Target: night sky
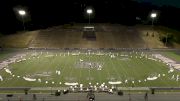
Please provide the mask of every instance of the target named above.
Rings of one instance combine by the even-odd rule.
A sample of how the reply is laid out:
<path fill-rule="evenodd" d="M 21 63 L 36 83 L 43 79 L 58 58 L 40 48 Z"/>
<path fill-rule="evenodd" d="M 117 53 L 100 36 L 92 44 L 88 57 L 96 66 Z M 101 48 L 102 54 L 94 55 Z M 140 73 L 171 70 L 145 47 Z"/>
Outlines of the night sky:
<path fill-rule="evenodd" d="M 178 29 L 179 28 L 178 24 L 180 23 L 179 17 L 180 11 L 180 1 L 178 0 L 1 0 L 0 3 L 0 32 L 3 33 L 13 33 L 19 30 L 22 30 L 22 20 L 18 15 L 16 11 L 17 8 L 25 8 L 28 13 L 28 15 L 24 18 L 26 23 L 25 24 L 27 28 L 27 30 L 33 30 L 41 28 L 45 28 L 57 25 L 65 24 L 70 23 L 87 23 L 88 19 L 87 20 L 87 15 L 84 10 L 88 7 L 92 7 L 94 9 L 94 13 L 92 16 L 92 22 L 97 23 L 117 23 L 126 25 L 145 24 L 150 24 L 151 19 L 149 17 L 150 12 L 154 11 L 158 11 L 159 15 L 155 24 L 158 24 Z M 136 19 L 138 17 L 142 19 L 140 21 Z"/>
<path fill-rule="evenodd" d="M 155 5 L 160 6 L 164 6 L 164 5 L 168 6 L 172 6 L 180 8 L 180 0 L 136 0 L 134 1 L 144 2 L 148 2 Z"/>

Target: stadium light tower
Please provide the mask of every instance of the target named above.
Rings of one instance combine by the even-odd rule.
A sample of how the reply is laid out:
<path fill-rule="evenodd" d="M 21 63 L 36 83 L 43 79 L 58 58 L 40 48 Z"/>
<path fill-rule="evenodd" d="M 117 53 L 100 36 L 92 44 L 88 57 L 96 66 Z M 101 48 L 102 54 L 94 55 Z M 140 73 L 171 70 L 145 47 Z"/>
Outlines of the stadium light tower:
<path fill-rule="evenodd" d="M 151 13 L 152 23 L 152 27 L 154 24 L 154 20 L 157 16 L 157 13 Z"/>
<path fill-rule="evenodd" d="M 154 20 L 157 16 L 157 13 L 153 12 L 151 14 L 152 21 L 152 25 L 153 35 L 154 37 Z"/>
<path fill-rule="evenodd" d="M 25 30 L 24 17 L 25 15 L 26 17 L 26 11 L 24 10 L 18 10 L 18 14 L 22 17 L 23 26 L 24 30 L 25 32 Z"/>
<path fill-rule="evenodd" d="M 89 25 L 90 23 L 90 16 L 93 12 L 93 10 L 91 9 L 87 9 L 87 13 L 89 16 Z"/>

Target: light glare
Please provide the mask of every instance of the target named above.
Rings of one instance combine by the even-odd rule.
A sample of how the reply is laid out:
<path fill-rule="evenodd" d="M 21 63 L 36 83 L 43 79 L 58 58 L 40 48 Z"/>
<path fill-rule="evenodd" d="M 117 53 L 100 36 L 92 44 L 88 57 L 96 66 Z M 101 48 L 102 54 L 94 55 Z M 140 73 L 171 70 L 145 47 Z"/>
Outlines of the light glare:
<path fill-rule="evenodd" d="M 87 13 L 90 14 L 93 12 L 92 9 L 87 9 Z"/>
<path fill-rule="evenodd" d="M 23 16 L 27 13 L 23 10 L 19 10 L 18 13 Z"/>
<path fill-rule="evenodd" d="M 156 13 L 152 13 L 151 16 L 153 18 L 157 17 L 157 14 Z"/>

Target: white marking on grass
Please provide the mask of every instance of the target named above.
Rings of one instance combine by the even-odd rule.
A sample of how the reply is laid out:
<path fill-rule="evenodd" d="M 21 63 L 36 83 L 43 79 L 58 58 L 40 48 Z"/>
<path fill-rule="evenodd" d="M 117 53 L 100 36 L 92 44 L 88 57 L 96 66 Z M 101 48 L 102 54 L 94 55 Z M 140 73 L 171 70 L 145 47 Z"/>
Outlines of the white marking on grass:
<path fill-rule="evenodd" d="M 68 57 L 70 53 L 69 52 L 68 50 Z"/>
<path fill-rule="evenodd" d="M 82 58 L 81 60 L 80 58 L 80 62 L 83 62 Z"/>
<path fill-rule="evenodd" d="M 3 79 L 1 75 L 0 76 L 0 80 L 3 81 Z"/>
<path fill-rule="evenodd" d="M 135 61 L 132 61 L 128 62 L 123 62 L 127 65 L 123 66 L 122 67 L 123 73 L 125 73 L 125 78 L 129 78 L 128 74 L 129 76 L 129 73 L 127 73 L 127 69 L 126 71 L 124 67 L 129 67 L 130 69 L 132 65 L 133 66 L 138 67 L 137 63 L 132 63 Z M 140 76 L 139 75 L 137 72 L 134 71 L 130 72 L 134 75 Z M 122 65 L 120 64 L 119 64 L 120 66 Z M 130 79 L 133 80 L 135 79 Z M 137 56 L 136 55 L 136 57 L 137 57 Z M 130 62 L 131 62 L 131 63 L 130 64 Z M 132 82 L 132 81 L 131 80 L 131 82 Z M 128 82 L 127 81 L 127 83 L 128 83 Z M 125 83 L 125 85 L 126 85 L 126 84 Z"/>
<path fill-rule="evenodd" d="M 81 75 L 82 75 L 81 71 L 82 73 L 82 69 L 80 69 L 79 72 L 79 77 L 78 82 L 82 82 Z M 84 58 L 79 56 L 81 56 L 81 55 L 76 56 L 79 58 L 77 59 L 82 58 Z M 78 53 L 80 54 L 80 52 Z M 82 59 L 82 60 L 83 60 L 84 59 Z"/>
<path fill-rule="evenodd" d="M 59 75 L 62 73 L 58 70 L 56 70 L 56 74 Z"/>
<path fill-rule="evenodd" d="M 109 56 L 112 58 L 115 58 L 115 55 L 113 54 Z"/>
<path fill-rule="evenodd" d="M 67 82 L 66 82 L 63 84 L 70 86 L 74 86 L 79 84 L 76 82 L 71 83 Z"/>
<path fill-rule="evenodd" d="M 105 86 L 106 85 L 102 84 L 100 86 L 101 88 Z"/>
<path fill-rule="evenodd" d="M 98 73 L 99 83 L 96 84 L 98 84 L 102 82 L 102 78 L 100 70 L 101 72 L 102 68 L 103 67 L 99 66 L 98 71 Z M 103 57 L 103 58 L 99 56 L 98 56 L 94 59 L 96 59 L 96 61 L 101 60 L 105 62 L 108 60 L 105 60 L 109 58 L 104 58 L 104 55 Z M 108 76 L 106 77 L 110 77 L 110 75 L 109 70 L 108 72 L 105 68 L 105 72 L 106 72 Z M 96 55 L 103 55 L 105 54 L 101 53 L 100 52 Z M 101 67 L 101 68 L 100 69 L 100 67 Z"/>
<path fill-rule="evenodd" d="M 121 84 L 123 83 L 120 81 L 116 81 L 114 82 L 112 81 L 107 82 L 112 85 L 116 85 Z"/>
<path fill-rule="evenodd" d="M 47 55 L 44 57 L 53 57 L 55 55 Z M 33 56 L 33 58 L 34 58 L 34 57 Z"/>
<path fill-rule="evenodd" d="M 176 81 L 179 81 L 179 75 L 176 76 Z"/>
<path fill-rule="evenodd" d="M 114 72 L 117 76 L 116 77 L 120 78 L 121 77 L 118 72 L 118 71 L 114 65 L 114 62 L 113 64 L 112 59 L 109 60 L 111 64 L 111 66 Z M 110 74 L 109 73 L 109 75 L 110 75 Z"/>
<path fill-rule="evenodd" d="M 26 61 L 25 57 L 24 59 L 23 57 L 22 61 Z"/>
<path fill-rule="evenodd" d="M 41 79 L 38 79 L 38 82 L 41 82 Z"/>
<path fill-rule="evenodd" d="M 128 80 L 126 78 L 125 83 L 128 83 Z"/>
<path fill-rule="evenodd" d="M 84 87 L 83 86 L 83 84 L 80 84 L 80 88 Z"/>
<path fill-rule="evenodd" d="M 94 85 L 94 90 L 97 91 L 97 87 L 95 86 Z"/>
<path fill-rule="evenodd" d="M 159 77 L 153 76 L 155 77 L 148 77 L 147 80 L 153 81 L 151 80 L 155 80 Z"/>
<path fill-rule="evenodd" d="M 172 79 L 176 78 L 175 77 L 174 74 L 171 78 Z"/>
<path fill-rule="evenodd" d="M 80 55 L 77 53 L 72 53 L 73 57 L 74 56 Z"/>
<path fill-rule="evenodd" d="M 150 64 L 143 64 L 145 63 L 141 61 L 138 63 L 140 63 L 146 66 L 147 65 L 149 65 L 149 67 L 153 67 L 152 64 L 148 62 Z M 146 82 L 148 80 L 145 79 L 144 81 Z M 153 61 L 153 58 L 149 58 L 151 60 L 152 59 Z M 147 54 L 145 56 L 148 58 Z M 147 83 L 152 83 L 150 82 L 149 82 Z M 159 71 L 161 72 L 160 69 Z M 157 65 L 159 65 L 158 63 Z M 157 69 L 156 71 L 158 71 Z M 160 76 L 159 74 L 158 76 Z"/>
<path fill-rule="evenodd" d="M 32 82 L 30 81 L 36 81 L 36 79 L 29 78 L 27 77 L 23 77 L 24 80 Z"/>
<path fill-rule="evenodd" d="M 164 63 L 167 65 L 169 65 L 169 67 L 173 67 L 177 69 L 179 69 L 180 65 L 180 64 L 176 63 L 177 62 L 164 56 L 160 54 L 154 54 L 151 56 L 153 56 L 159 59 Z"/>
<path fill-rule="evenodd" d="M 10 74 L 11 76 L 12 74 L 12 73 L 9 69 L 5 68 L 4 68 L 6 72 Z"/>
<path fill-rule="evenodd" d="M 116 87 L 112 86 L 111 89 L 114 89 Z"/>
<path fill-rule="evenodd" d="M 158 74 L 158 77 L 161 77 L 161 74 Z"/>
<path fill-rule="evenodd" d="M 105 54 L 98 52 L 100 53 L 96 53 L 97 56 L 101 56 Z"/>
<path fill-rule="evenodd" d="M 174 69 L 173 68 L 169 68 L 171 69 L 167 72 L 170 73 L 174 72 Z"/>

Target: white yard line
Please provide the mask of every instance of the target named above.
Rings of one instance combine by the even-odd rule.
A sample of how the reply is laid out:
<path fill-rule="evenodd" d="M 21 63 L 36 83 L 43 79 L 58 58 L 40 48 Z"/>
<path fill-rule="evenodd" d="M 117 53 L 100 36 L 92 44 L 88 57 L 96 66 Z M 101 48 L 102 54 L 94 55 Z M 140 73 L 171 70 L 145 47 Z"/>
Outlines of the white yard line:
<path fill-rule="evenodd" d="M 65 78 L 64 75 L 65 77 L 64 72 L 67 68 L 66 69 L 67 65 L 67 61 L 69 60 L 63 59 L 66 61 L 63 61 L 65 65 L 64 66 L 62 70 L 61 71 L 62 76 L 61 74 L 60 78 L 61 82 L 63 78 L 64 77 Z M 57 55 L 61 58 L 62 61 L 62 58 L 63 57 L 62 54 L 64 54 L 62 52 Z M 61 68 L 61 64 L 60 64 L 60 68 Z M 60 63 L 63 62 L 61 61 L 60 61 Z M 61 53 L 61 56 L 58 55 L 60 55 Z M 58 65 L 59 65 L 59 64 L 58 63 Z M 64 79 L 64 80 L 65 80 L 66 79 Z"/>
<path fill-rule="evenodd" d="M 70 72 L 69 71 L 69 76 L 67 77 L 72 77 L 72 75 L 74 67 L 69 64 L 68 63 L 68 67 Z M 76 79 L 78 78 L 76 77 L 75 77 Z M 69 56 L 67 57 L 69 58 Z M 72 57 L 72 59 L 73 59 L 73 58 Z M 68 59 L 68 60 L 69 60 L 70 59 Z M 69 81 L 69 80 L 68 79 L 68 81 Z M 74 80 L 73 79 L 73 81 L 74 81 Z"/>
<path fill-rule="evenodd" d="M 52 65 L 54 63 L 54 58 L 53 59 L 51 59 L 51 62 L 49 60 L 45 61 L 46 63 L 48 63 L 48 71 L 51 71 L 53 75 L 53 72 L 55 72 L 55 71 L 52 71 Z M 49 85 L 50 84 L 51 87 L 53 86 L 52 83 L 50 84 L 50 81 L 49 84 L 46 85 L 45 83 L 45 86 Z M 48 54 L 47 53 L 46 54 L 43 54 L 43 57 Z M 51 52 L 47 52 L 52 54 Z M 46 81 L 49 81 L 49 80 L 46 80 Z M 42 58 L 45 59 L 45 58 Z M 46 64 L 45 65 L 47 66 Z M 52 79 L 52 76 L 51 76 Z M 53 61 L 52 60 L 53 60 Z M 43 62 L 44 62 L 44 61 Z M 53 79 L 54 79 L 54 78 Z M 54 81 L 53 82 L 54 82 Z M 56 83 L 57 83 L 57 82 Z"/>
<path fill-rule="evenodd" d="M 135 63 L 133 63 L 133 65 L 137 65 L 136 67 L 139 67 L 139 65 L 136 64 L 139 64 L 139 62 L 135 62 Z M 141 83 L 143 83 L 143 85 L 145 85 L 145 83 L 147 83 L 147 82 L 144 82 L 144 79 L 147 79 L 145 77 Z M 142 63 L 142 61 L 140 60 L 141 65 L 140 66 L 145 64 Z M 139 60 L 138 60 L 139 61 Z M 134 61 L 133 61 L 134 62 Z"/>
<path fill-rule="evenodd" d="M 91 74 L 91 68 L 88 68 L 88 72 L 89 76 L 88 74 L 89 80 L 90 83 L 91 81 L 91 77 L 92 79 Z M 87 55 L 89 63 L 90 61 L 90 56 L 88 55 Z M 87 52 L 87 54 L 88 54 L 88 53 Z"/>
<path fill-rule="evenodd" d="M 111 75 L 109 71 L 105 69 L 105 70 L 108 75 L 108 77 L 111 77 Z M 104 56 L 103 61 L 106 62 L 107 61 L 106 56 Z M 101 57 L 101 59 L 102 59 L 102 58 Z M 107 68 L 108 68 L 108 67 L 107 66 Z M 103 69 L 103 68 L 102 67 L 102 69 Z"/>
<path fill-rule="evenodd" d="M 106 56 L 102 56 L 105 58 L 103 58 L 100 56 L 98 56 L 99 60 L 102 60 L 104 62 L 108 61 L 106 60 Z M 102 67 L 102 71 L 104 68 L 104 72 L 105 70 L 108 75 L 109 78 L 110 76 L 109 70 L 108 72 L 105 68 L 106 67 Z M 102 76 L 100 74 L 101 82 L 100 81 L 101 84 L 106 81 L 102 81 Z M 101 70 L 98 71 L 101 72 Z M 106 53 L 105 52 L 105 54 L 106 54 Z M 104 75 L 104 77 L 105 77 L 105 76 Z"/>
<path fill-rule="evenodd" d="M 124 69 L 127 67 L 123 67 L 121 63 L 118 62 L 118 63 L 124 74 L 122 75 L 126 78 L 130 77 L 126 75 L 130 74 Z M 124 87 L 126 87 L 126 84 L 123 83 Z M 117 58 L 119 58 L 121 56 L 119 55 Z M 119 52 L 119 54 L 120 54 L 120 53 Z M 124 82 L 124 81 L 123 80 L 123 82 Z M 127 83 L 127 85 L 128 85 L 128 84 Z"/>
<path fill-rule="evenodd" d="M 101 73 L 100 69 L 98 72 L 98 77 L 100 85 L 102 83 L 102 79 L 100 78 L 102 78 L 100 73 Z M 101 59 L 100 59 L 97 57 L 96 56 L 96 61 L 99 60 L 101 61 Z M 97 60 L 97 58 L 98 58 L 98 59 Z M 103 69 L 103 68 L 102 67 L 102 69 Z"/>
<path fill-rule="evenodd" d="M 137 74 L 132 67 L 137 67 L 133 65 L 135 64 L 132 65 L 132 64 L 132 63 L 129 63 L 128 64 L 125 62 L 123 63 L 125 63 L 127 67 L 128 68 L 132 68 L 131 70 L 132 70 L 131 74 L 132 72 L 134 76 L 138 77 L 138 74 Z M 135 81 L 136 78 L 135 77 L 133 81 Z M 135 82 L 133 85 L 136 86 Z M 129 56 L 128 58 L 130 58 Z M 129 64 L 130 64 L 131 64 L 130 66 Z M 133 62 L 134 62 L 134 61 L 133 60 Z M 131 83 L 132 83 L 132 82 L 131 81 Z"/>
<path fill-rule="evenodd" d="M 134 61 L 136 61 L 138 60 L 135 58 L 133 58 L 137 55 L 133 54 L 132 62 L 130 63 L 134 65 L 131 65 L 136 68 L 140 67 L 139 66 L 138 64 L 137 66 L 138 63 Z M 137 76 L 136 77 L 140 78 L 141 79 L 141 77 L 140 75 L 139 77 L 139 72 L 136 72 L 132 69 L 133 74 Z M 141 80 L 142 82 L 140 83 L 144 83 L 144 80 L 144 79 L 147 79 L 145 78 L 143 79 L 142 77 L 143 80 Z M 136 59 L 136 60 L 133 60 L 134 59 Z M 140 65 L 140 66 L 141 66 L 142 65 Z M 136 78 L 135 77 L 135 79 L 136 79 Z M 137 80 L 138 80 L 138 79 L 137 78 Z"/>
<path fill-rule="evenodd" d="M 121 78 L 121 77 L 118 72 L 116 68 L 118 67 L 115 67 L 113 63 L 111 57 L 110 60 L 109 60 L 111 64 L 114 71 L 115 74 L 116 72 L 117 77 L 120 78 Z"/>
<path fill-rule="evenodd" d="M 82 68 L 80 68 L 79 72 L 79 76 L 78 81 L 80 85 L 82 82 L 82 77 L 81 79 L 82 73 Z M 83 56 L 81 56 L 81 53 L 78 57 L 78 59 L 82 59 L 81 58 L 84 60 Z"/>

